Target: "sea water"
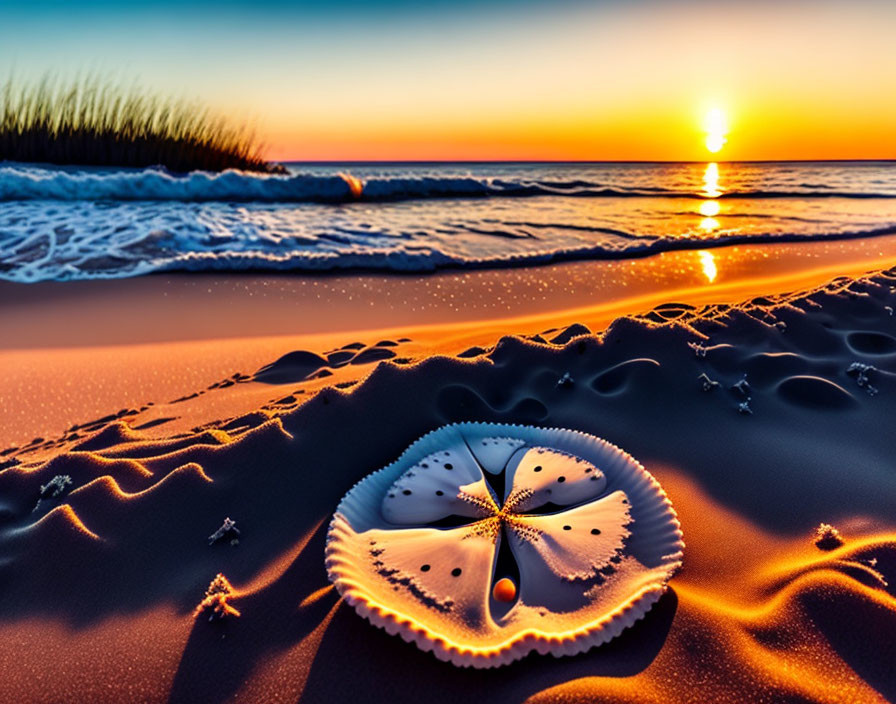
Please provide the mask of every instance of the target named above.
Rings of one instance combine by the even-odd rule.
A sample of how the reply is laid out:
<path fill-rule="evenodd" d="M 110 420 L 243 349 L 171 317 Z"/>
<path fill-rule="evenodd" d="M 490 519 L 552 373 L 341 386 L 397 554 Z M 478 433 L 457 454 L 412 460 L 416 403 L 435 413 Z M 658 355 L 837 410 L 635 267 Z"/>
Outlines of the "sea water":
<path fill-rule="evenodd" d="M 0 163 L 0 278 L 18 282 L 126 277 L 164 271 L 282 271 L 363 270 L 427 271 L 439 268 L 518 266 L 551 261 L 639 257 L 674 249 L 705 249 L 733 244 L 896 235 L 896 162 L 695 163 L 289 164 L 289 175 L 262 175 L 237 172 L 176 174 L 161 169 L 93 169 Z"/>

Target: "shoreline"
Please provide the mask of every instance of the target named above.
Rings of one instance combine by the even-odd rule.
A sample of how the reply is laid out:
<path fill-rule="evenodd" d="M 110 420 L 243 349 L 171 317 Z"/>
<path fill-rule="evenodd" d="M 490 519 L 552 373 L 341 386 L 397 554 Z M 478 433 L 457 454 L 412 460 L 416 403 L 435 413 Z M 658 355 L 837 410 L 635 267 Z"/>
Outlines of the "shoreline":
<path fill-rule="evenodd" d="M 724 248 L 710 252 L 716 280 L 707 282 L 706 260 L 699 252 L 666 253 L 638 261 L 570 263 L 532 269 L 430 274 L 421 276 L 230 277 L 158 276 L 106 281 L 0 285 L 0 329 L 14 331 L 0 342 L 0 403 L 10 421 L 0 429 L 0 450 L 39 438 L 57 437 L 71 425 L 150 403 L 160 404 L 221 382 L 235 373 L 250 373 L 295 348 L 320 354 L 356 341 L 370 346 L 380 340 L 411 339 L 402 345 L 402 356 L 424 358 L 439 354 L 455 355 L 472 346 L 489 347 L 504 335 L 530 335 L 579 322 L 593 331 L 605 329 L 615 318 L 644 313 L 661 304 L 734 304 L 751 298 L 814 288 L 839 275 L 860 275 L 896 262 L 896 237 L 877 240 L 828 243 Z M 257 395 L 244 400 L 246 409 L 261 401 Z M 337 381 L 350 382 L 347 368 Z M 212 421 L 215 410 L 200 417 Z M 479 306 L 459 306 L 457 299 Z"/>
<path fill-rule="evenodd" d="M 586 324 L 604 326 L 614 318 L 670 301 L 694 304 L 733 302 L 749 297 L 814 287 L 837 275 L 852 276 L 883 268 L 896 261 L 896 234 L 878 238 L 727 246 L 703 250 L 671 251 L 635 259 L 565 262 L 528 267 L 413 273 L 294 273 L 286 274 L 216 273 L 177 273 L 104 280 L 25 283 L 0 282 L 0 328 L 12 332 L 0 341 L 0 350 L 131 345 L 159 342 L 354 333 L 451 325 L 512 322 L 555 316 L 560 324 L 570 311 L 591 312 Z"/>

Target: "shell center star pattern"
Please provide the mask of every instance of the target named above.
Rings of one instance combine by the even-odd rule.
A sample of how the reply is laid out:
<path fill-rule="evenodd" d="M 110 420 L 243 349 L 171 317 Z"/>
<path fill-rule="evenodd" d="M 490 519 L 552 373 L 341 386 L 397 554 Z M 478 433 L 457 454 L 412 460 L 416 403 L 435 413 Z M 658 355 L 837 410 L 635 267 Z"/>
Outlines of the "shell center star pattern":
<path fill-rule="evenodd" d="M 455 463 L 439 460 L 454 458 L 451 452 L 434 453 L 403 474 L 390 490 L 384 502 L 383 512 L 398 524 L 405 518 L 416 519 L 416 506 L 409 508 L 394 505 L 399 497 L 409 497 L 406 503 L 431 501 L 446 504 L 454 499 L 467 504 L 475 515 L 466 522 L 458 515 L 458 528 L 463 531 L 462 540 L 481 538 L 491 542 L 498 550 L 502 541 L 512 537 L 514 549 L 521 552 L 523 542 L 535 548 L 553 532 L 564 531 L 554 539 L 559 543 L 574 530 L 584 530 L 592 545 L 581 546 L 593 555 L 613 552 L 606 564 L 584 566 L 579 571 L 557 575 L 564 579 L 601 580 L 600 567 L 612 571 L 611 563 L 620 561 L 618 555 L 629 532 L 625 528 L 628 523 L 627 499 L 622 491 L 604 498 L 609 504 L 601 507 L 606 517 L 617 526 L 617 531 L 603 531 L 596 525 L 583 525 L 579 516 L 573 515 L 561 522 L 559 518 L 566 515 L 567 504 L 578 504 L 591 500 L 596 501 L 606 486 L 606 479 L 599 469 L 577 457 L 543 447 L 528 447 L 511 438 L 489 438 L 479 442 L 486 451 L 510 453 L 506 464 L 493 474 L 506 483 L 508 470 L 514 474 L 506 498 L 498 497 L 495 487 L 488 482 L 488 473 L 476 459 L 476 451 L 470 447 L 470 456 L 453 459 L 462 465 L 455 470 Z M 415 577 L 389 567 L 384 555 L 389 550 L 373 546 L 371 553 L 381 574 L 390 578 L 400 574 L 398 581 L 417 593 L 421 593 Z M 502 573 L 498 567 L 493 572 L 493 597 L 500 602 L 512 602 L 517 594 L 516 577 Z M 431 489 L 436 484 L 455 483 L 445 475 L 432 478 L 426 473 L 453 472 L 462 480 L 478 473 L 479 477 L 475 483 L 444 489 Z M 451 567 L 452 575 L 459 577 L 464 573 L 461 567 Z M 420 571 L 424 573 L 432 571 L 432 565 L 425 562 Z"/>

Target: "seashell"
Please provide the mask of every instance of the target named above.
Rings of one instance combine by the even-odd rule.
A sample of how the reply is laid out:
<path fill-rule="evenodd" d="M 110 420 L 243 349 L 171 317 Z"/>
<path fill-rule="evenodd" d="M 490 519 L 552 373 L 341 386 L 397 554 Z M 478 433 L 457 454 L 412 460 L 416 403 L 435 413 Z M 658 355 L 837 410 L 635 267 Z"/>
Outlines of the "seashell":
<path fill-rule="evenodd" d="M 493 667 L 509 663 L 533 652 L 573 655 L 610 640 L 643 616 L 665 591 L 669 579 L 681 565 L 684 543 L 674 509 L 657 481 L 632 457 L 604 440 L 576 431 L 512 425 L 465 423 L 442 427 L 412 444 L 396 462 L 366 477 L 347 493 L 337 508 L 329 528 L 326 551 L 327 574 L 347 603 L 374 624 L 457 666 Z"/>

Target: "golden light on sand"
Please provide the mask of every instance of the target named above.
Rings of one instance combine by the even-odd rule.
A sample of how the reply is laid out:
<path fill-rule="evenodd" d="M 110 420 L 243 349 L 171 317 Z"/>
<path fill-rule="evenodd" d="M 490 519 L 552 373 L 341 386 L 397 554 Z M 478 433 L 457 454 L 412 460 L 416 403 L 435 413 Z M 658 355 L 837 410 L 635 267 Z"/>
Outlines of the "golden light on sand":
<path fill-rule="evenodd" d="M 727 120 L 723 111 L 719 108 L 712 108 L 706 114 L 704 118 L 704 129 L 706 133 L 705 141 L 705 145 L 708 150 L 713 153 L 719 152 L 726 143 L 728 130 Z"/>
<path fill-rule="evenodd" d="M 710 162 L 706 166 L 703 177 L 703 195 L 709 198 L 714 198 L 719 197 L 722 193 L 719 182 L 719 173 L 718 164 L 714 162 Z"/>
<path fill-rule="evenodd" d="M 717 276 L 717 267 L 714 256 L 710 251 L 702 250 L 698 251 L 698 255 L 703 273 L 709 283 L 713 283 Z"/>
<path fill-rule="evenodd" d="M 699 208 L 699 213 L 707 217 L 713 217 L 719 214 L 720 210 L 720 205 L 718 201 L 714 200 L 708 200 L 701 202 Z"/>

